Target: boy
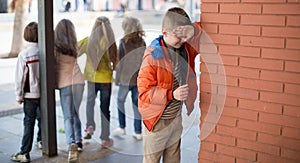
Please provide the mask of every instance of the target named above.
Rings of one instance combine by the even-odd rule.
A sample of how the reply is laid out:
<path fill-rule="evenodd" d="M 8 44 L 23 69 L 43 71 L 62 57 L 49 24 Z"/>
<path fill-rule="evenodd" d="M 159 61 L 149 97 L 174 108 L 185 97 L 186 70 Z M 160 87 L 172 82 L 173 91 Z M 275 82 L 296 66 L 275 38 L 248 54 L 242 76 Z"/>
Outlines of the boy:
<path fill-rule="evenodd" d="M 180 162 L 180 148 L 182 128 L 182 121 L 181 112 L 182 104 L 185 103 L 188 115 L 192 112 L 197 91 L 197 87 L 194 68 L 194 59 L 198 53 L 200 40 L 201 29 L 199 23 L 191 23 L 189 17 L 183 9 L 176 7 L 168 10 L 163 18 L 162 31 L 163 35 L 153 41 L 150 46 L 145 51 L 143 61 L 138 78 L 139 103 L 138 104 L 145 128 L 144 143 L 144 152 L 143 163 L 159 163 L 162 156 L 164 162 L 171 162 L 173 163 Z"/>
<path fill-rule="evenodd" d="M 28 47 L 24 50 L 20 52 L 17 63 L 15 77 L 16 97 L 17 103 L 21 104 L 24 103 L 23 108 L 25 117 L 23 121 L 24 127 L 24 131 L 22 140 L 21 151 L 11 156 L 11 160 L 21 162 L 30 162 L 30 157 L 29 152 L 31 151 L 33 142 L 34 132 L 35 119 L 37 118 L 37 113 L 39 113 L 40 105 L 40 89 L 39 70 L 38 43 L 37 45 L 38 39 L 38 24 L 35 22 L 31 22 L 25 27 L 24 34 L 24 39 L 29 42 Z"/>

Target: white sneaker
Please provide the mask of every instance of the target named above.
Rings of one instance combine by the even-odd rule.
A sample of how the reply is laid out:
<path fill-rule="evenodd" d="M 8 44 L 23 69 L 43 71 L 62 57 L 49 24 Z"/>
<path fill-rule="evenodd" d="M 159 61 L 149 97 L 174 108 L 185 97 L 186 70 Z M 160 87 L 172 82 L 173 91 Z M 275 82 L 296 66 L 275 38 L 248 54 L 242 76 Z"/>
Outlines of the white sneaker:
<path fill-rule="evenodd" d="M 78 148 L 77 144 L 73 143 L 70 145 L 68 159 L 68 163 L 77 163 L 78 161 Z"/>
<path fill-rule="evenodd" d="M 29 153 L 27 153 L 21 154 L 20 152 L 15 154 L 14 153 L 11 157 L 11 160 L 14 161 L 24 163 L 29 163 L 30 161 L 30 157 Z"/>
<path fill-rule="evenodd" d="M 133 136 L 134 138 L 138 140 L 142 140 L 142 134 L 138 134 L 136 132 Z"/>
<path fill-rule="evenodd" d="M 124 128 L 118 128 L 114 130 L 113 130 L 112 134 L 113 132 L 113 135 L 119 136 L 126 135 L 126 132 Z"/>

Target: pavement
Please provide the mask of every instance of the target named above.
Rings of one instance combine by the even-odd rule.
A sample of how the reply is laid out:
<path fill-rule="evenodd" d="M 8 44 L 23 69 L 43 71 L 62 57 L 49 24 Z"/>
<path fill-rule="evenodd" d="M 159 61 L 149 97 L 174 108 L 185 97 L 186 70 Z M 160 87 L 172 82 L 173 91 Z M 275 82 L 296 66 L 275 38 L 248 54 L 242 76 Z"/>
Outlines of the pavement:
<path fill-rule="evenodd" d="M 10 163 L 10 156 L 14 153 L 19 151 L 22 137 L 23 127 L 23 117 L 22 106 L 17 104 L 15 100 L 14 85 L 14 77 L 16 58 L 4 59 L 0 59 L 0 140 L 0 163 Z M 92 139 L 83 141 L 84 146 L 83 151 L 80 155 L 80 163 L 88 162 L 93 163 L 101 162 L 106 163 L 116 163 L 123 162 L 138 163 L 142 162 L 143 147 L 143 141 L 138 141 L 133 138 L 133 115 L 130 95 L 129 93 L 125 105 L 126 111 L 127 135 L 120 137 L 111 135 L 111 138 L 114 139 L 114 145 L 110 148 L 101 148 L 100 143 L 100 127 L 96 127 L 96 132 Z M 183 110 L 183 122 L 184 130 L 182 134 L 181 157 L 183 163 L 193 163 L 198 162 L 198 154 L 200 146 L 200 141 L 198 137 L 200 132 L 199 129 L 200 110 L 198 106 L 188 118 Z M 79 12 L 77 13 L 61 13 L 55 15 L 54 25 L 62 18 L 68 18 L 74 22 L 77 31 L 78 39 L 82 38 L 90 33 L 94 20 L 101 15 L 105 15 L 112 19 L 111 21 L 117 42 L 122 36 L 121 22 L 123 18 L 118 16 L 115 12 Z M 42 151 L 34 145 L 30 154 L 32 162 L 42 163 L 46 162 L 55 163 L 67 162 L 67 148 L 65 140 L 65 134 L 60 132 L 63 128 L 63 118 L 59 98 L 59 94 L 56 90 L 56 113 L 57 135 L 58 156 L 50 158 L 42 155 Z M 125 14 L 138 17 L 141 21 L 146 32 L 146 42 L 148 45 L 150 41 L 159 34 L 162 14 L 156 11 L 133 11 Z M 9 39 L 6 42 L 0 41 L 6 45 L 0 47 L 0 54 L 9 51 L 12 34 L 12 17 L 11 13 L 6 15 L 0 14 L 0 37 Z M 111 113 L 111 131 L 118 127 L 117 108 L 116 102 L 118 87 L 113 84 L 110 109 Z M 86 120 L 85 116 L 86 94 L 86 88 L 85 90 L 80 110 L 80 117 L 82 124 L 82 130 L 83 134 Z M 95 122 L 100 126 L 99 98 L 97 98 L 95 108 Z M 80 57 L 78 63 L 83 70 L 85 57 Z M 31 15 L 29 20 L 37 20 L 36 15 Z M 38 130 L 36 126 L 35 132 Z"/>

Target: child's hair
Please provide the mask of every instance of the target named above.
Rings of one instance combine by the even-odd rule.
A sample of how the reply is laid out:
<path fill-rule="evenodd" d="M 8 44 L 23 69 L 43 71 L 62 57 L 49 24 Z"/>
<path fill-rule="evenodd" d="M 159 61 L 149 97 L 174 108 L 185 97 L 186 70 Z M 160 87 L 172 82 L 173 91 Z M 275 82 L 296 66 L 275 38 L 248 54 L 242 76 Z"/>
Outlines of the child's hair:
<path fill-rule="evenodd" d="M 191 25 L 192 23 L 187 13 L 181 8 L 177 7 L 175 7 L 168 9 L 168 10 L 164 16 L 162 24 L 162 27 L 168 30 L 172 30 L 179 26 L 186 25 Z"/>
<path fill-rule="evenodd" d="M 138 41 L 142 40 L 142 37 L 145 35 L 141 24 L 139 20 L 137 18 L 131 17 L 125 17 L 122 23 L 122 27 L 124 31 L 124 41 L 127 42 L 131 40 Z"/>
<path fill-rule="evenodd" d="M 97 18 L 92 29 L 92 31 L 89 38 L 88 49 L 88 53 L 92 56 L 97 56 L 101 55 L 101 56 L 106 52 L 110 53 L 109 54 L 109 56 L 117 53 L 117 47 L 115 41 L 114 33 L 111 26 L 110 22 L 108 18 L 104 16 L 101 16 Z M 106 43 L 105 51 L 102 51 L 102 48 L 98 46 L 100 46 L 100 40 L 104 35 Z"/>
<path fill-rule="evenodd" d="M 57 25 L 55 29 L 54 35 L 55 43 L 55 50 L 65 55 L 73 56 L 73 57 L 77 58 L 78 50 L 77 39 L 74 25 L 73 24 L 70 20 L 66 19 L 62 19 Z"/>
<path fill-rule="evenodd" d="M 25 40 L 29 42 L 33 42 L 37 43 L 38 41 L 38 24 L 36 22 L 32 22 L 30 23 L 25 27 L 23 36 Z"/>

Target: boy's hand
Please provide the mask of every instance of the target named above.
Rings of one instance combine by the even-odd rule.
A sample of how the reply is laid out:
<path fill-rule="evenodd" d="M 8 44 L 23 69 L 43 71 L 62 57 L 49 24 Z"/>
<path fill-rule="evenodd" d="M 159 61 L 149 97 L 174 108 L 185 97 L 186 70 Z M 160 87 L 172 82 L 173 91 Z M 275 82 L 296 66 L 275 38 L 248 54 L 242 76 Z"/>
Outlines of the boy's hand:
<path fill-rule="evenodd" d="M 16 102 L 19 104 L 22 104 L 23 102 L 24 101 L 20 100 Z"/>
<path fill-rule="evenodd" d="M 188 95 L 188 85 L 186 84 L 184 85 L 183 85 L 179 87 L 175 90 L 174 89 L 173 96 L 176 100 L 183 101 L 187 99 Z"/>
<path fill-rule="evenodd" d="M 179 26 L 172 31 L 175 35 L 175 36 L 184 40 L 185 42 L 194 36 L 194 27 L 191 25 L 186 25 L 182 26 Z"/>

